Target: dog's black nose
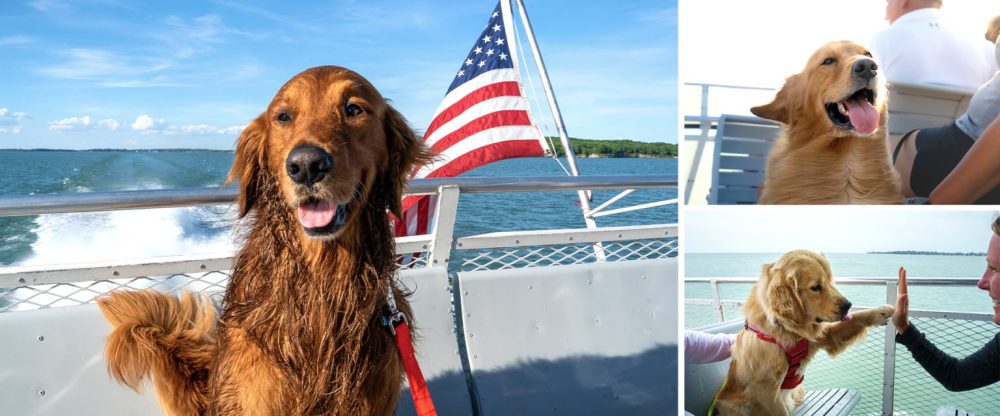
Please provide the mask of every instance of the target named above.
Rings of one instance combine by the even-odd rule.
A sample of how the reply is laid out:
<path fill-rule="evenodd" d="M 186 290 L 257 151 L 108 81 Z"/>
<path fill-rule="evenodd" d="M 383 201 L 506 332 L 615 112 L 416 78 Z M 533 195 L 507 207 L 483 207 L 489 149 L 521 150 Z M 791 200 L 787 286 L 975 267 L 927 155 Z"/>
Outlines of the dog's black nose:
<path fill-rule="evenodd" d="M 860 59 L 853 64 L 852 69 L 855 75 L 864 79 L 869 79 L 873 78 L 877 75 L 877 71 L 878 67 L 874 60 L 868 58 Z"/>
<path fill-rule="evenodd" d="M 309 186 L 320 181 L 331 171 L 333 164 L 332 157 L 326 152 L 318 147 L 311 145 L 301 145 L 294 148 L 289 154 L 286 160 L 286 170 L 289 177 L 295 183 Z"/>
<path fill-rule="evenodd" d="M 845 300 L 841 303 L 840 308 L 840 312 L 841 316 L 846 316 L 851 308 L 853 304 L 849 301 Z"/>

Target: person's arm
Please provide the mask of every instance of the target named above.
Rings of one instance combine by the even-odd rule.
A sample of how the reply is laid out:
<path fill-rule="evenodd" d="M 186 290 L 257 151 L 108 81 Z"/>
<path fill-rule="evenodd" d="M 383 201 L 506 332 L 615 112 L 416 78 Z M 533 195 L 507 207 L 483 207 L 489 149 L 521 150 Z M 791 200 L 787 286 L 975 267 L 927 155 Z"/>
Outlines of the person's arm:
<path fill-rule="evenodd" d="M 968 204 L 973 203 L 1000 183 L 1000 115 L 984 131 L 954 169 L 931 193 L 929 197 L 932 204 Z"/>
<path fill-rule="evenodd" d="M 702 364 L 724 360 L 730 356 L 732 343 L 735 343 L 736 334 L 712 334 L 696 331 L 685 330 L 685 349 L 684 353 L 686 362 L 691 363 Z"/>
<path fill-rule="evenodd" d="M 908 288 L 906 270 L 901 266 L 898 271 L 898 278 L 896 307 L 892 319 L 897 332 L 896 341 L 906 346 L 918 363 L 943 386 L 950 391 L 961 391 L 974 389 L 1000 381 L 1000 334 L 998 334 L 980 350 L 973 354 L 960 360 L 956 359 L 941 351 L 932 343 L 915 327 L 908 321 Z"/>
<path fill-rule="evenodd" d="M 939 349 L 932 343 L 911 323 L 904 332 L 897 334 L 896 341 L 906 346 L 916 361 L 944 387 L 950 391 L 964 391 L 980 388 L 1000 381 L 1000 334 L 998 334 L 984 346 L 973 354 L 961 359 L 954 358 Z"/>

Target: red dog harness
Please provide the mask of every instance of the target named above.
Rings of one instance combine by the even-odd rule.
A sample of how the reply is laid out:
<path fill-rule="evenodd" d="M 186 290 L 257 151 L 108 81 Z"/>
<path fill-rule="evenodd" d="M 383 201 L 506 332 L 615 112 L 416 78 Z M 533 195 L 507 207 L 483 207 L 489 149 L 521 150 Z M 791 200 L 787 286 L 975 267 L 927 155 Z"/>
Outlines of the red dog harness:
<path fill-rule="evenodd" d="M 398 349 L 403 363 L 415 409 L 418 416 L 437 416 L 426 381 L 423 376 L 416 358 L 410 335 L 410 329 L 404 315 L 398 310 L 392 291 L 392 279 L 390 282 L 387 298 L 388 315 L 383 314 L 382 319 L 383 323 L 395 337 Z"/>
<path fill-rule="evenodd" d="M 793 389 L 799 386 L 804 380 L 804 375 L 796 374 L 800 366 L 800 361 L 806 356 L 809 346 L 809 341 L 803 338 L 798 341 L 791 347 L 786 347 L 778 342 L 775 338 L 764 333 L 756 326 L 745 320 L 745 329 L 751 331 L 760 339 L 778 345 L 785 353 L 788 364 L 788 369 L 781 385 L 781 389 Z"/>

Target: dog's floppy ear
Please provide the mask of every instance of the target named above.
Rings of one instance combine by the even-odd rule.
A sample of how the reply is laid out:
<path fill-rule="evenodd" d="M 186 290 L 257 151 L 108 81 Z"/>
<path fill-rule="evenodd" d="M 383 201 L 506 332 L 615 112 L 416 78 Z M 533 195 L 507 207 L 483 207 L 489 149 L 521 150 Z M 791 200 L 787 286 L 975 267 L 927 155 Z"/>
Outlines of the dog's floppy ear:
<path fill-rule="evenodd" d="M 751 109 L 751 113 L 759 117 L 783 123 L 788 124 L 790 119 L 790 109 L 799 106 L 803 92 L 803 77 L 800 73 L 787 78 L 783 87 L 778 92 L 772 102 L 765 105 L 753 107 Z"/>
<path fill-rule="evenodd" d="M 401 200 L 405 185 L 415 168 L 429 162 L 432 158 L 423 141 L 413 130 L 403 116 L 391 106 L 387 106 L 384 119 L 384 125 L 388 158 L 388 164 L 377 180 L 381 189 L 380 193 L 386 198 L 385 203 L 387 208 L 397 217 L 401 217 Z"/>
<path fill-rule="evenodd" d="M 257 197 L 259 182 L 259 177 L 266 165 L 265 150 L 266 146 L 266 122 L 263 113 L 250 123 L 242 132 L 237 141 L 233 164 L 225 182 L 227 185 L 238 180 L 240 193 L 238 197 L 239 211 L 239 217 L 242 218 L 247 215 Z"/>
<path fill-rule="evenodd" d="M 805 309 L 798 295 L 798 281 L 795 268 L 788 269 L 770 264 L 766 264 L 763 268 L 762 272 L 767 280 L 767 285 L 766 290 L 769 301 L 768 303 L 777 316 L 797 322 L 805 316 Z"/>

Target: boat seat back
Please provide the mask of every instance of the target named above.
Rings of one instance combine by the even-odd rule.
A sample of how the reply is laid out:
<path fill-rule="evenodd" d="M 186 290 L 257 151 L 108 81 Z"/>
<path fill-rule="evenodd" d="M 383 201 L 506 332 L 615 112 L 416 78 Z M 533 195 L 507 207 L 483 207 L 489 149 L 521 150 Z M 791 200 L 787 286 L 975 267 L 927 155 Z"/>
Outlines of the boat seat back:
<path fill-rule="evenodd" d="M 661 415 L 677 408 L 677 258 L 485 271 L 459 272 L 456 293 L 460 298 L 460 314 L 471 374 L 482 414 L 604 414 Z"/>
<path fill-rule="evenodd" d="M 709 204 L 756 204 L 758 189 L 763 180 L 768 155 L 780 131 L 780 125 L 772 121 L 756 117 L 723 114 L 719 119 L 715 140 L 711 190 L 709 194 Z"/>
<path fill-rule="evenodd" d="M 889 88 L 889 114 L 888 123 L 890 136 L 895 137 L 915 129 L 941 126 L 949 124 L 966 111 L 974 91 L 940 85 L 925 85 L 906 83 L 892 83 Z"/>
<path fill-rule="evenodd" d="M 706 415 L 713 400 L 726 378 L 731 360 L 727 358 L 723 361 L 701 364 L 685 363 L 685 388 L 684 392 L 685 396 L 684 406 L 687 411 L 697 416 Z M 715 334 L 720 333 L 736 333 L 743 329 L 743 320 L 736 320 L 702 328 L 698 331 Z"/>

